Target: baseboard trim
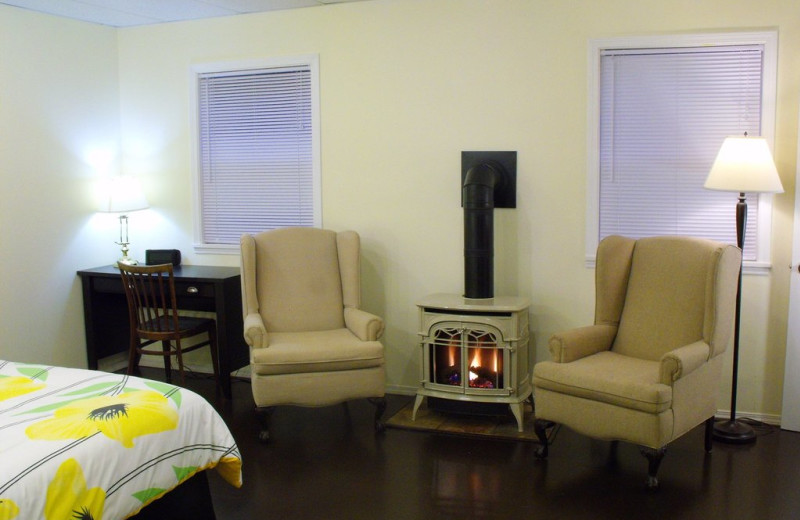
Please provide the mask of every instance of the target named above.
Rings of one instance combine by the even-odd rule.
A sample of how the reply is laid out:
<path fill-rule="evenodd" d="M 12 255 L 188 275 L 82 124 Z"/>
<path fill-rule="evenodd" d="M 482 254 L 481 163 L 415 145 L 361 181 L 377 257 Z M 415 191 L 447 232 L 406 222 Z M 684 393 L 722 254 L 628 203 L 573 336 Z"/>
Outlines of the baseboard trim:
<path fill-rule="evenodd" d="M 127 352 L 121 352 L 98 360 L 98 369 L 107 372 L 115 372 L 119 370 L 127 368 L 128 364 L 128 357 Z"/>
<path fill-rule="evenodd" d="M 401 385 L 386 385 L 386 392 L 391 394 L 400 395 L 406 395 L 411 396 L 416 394 L 418 387 Z"/>
<path fill-rule="evenodd" d="M 98 360 L 98 369 L 107 372 L 115 372 L 127 368 L 128 364 L 128 357 L 127 353 L 118 353 Z M 142 356 L 139 365 L 143 367 L 154 368 L 163 370 L 164 366 L 162 358 L 154 356 Z M 191 372 L 206 374 L 213 374 L 213 369 L 211 364 L 201 363 L 185 363 L 184 366 Z M 177 366 L 173 358 L 172 365 L 175 370 Z"/>
<path fill-rule="evenodd" d="M 113 372 L 125 368 L 127 364 L 127 353 L 120 353 L 99 360 L 98 368 L 104 371 Z M 773 426 L 781 426 L 781 415 L 739 411 L 736 418 L 749 419 Z M 416 394 L 418 387 L 405 385 L 386 385 L 386 393 L 411 396 Z M 213 370 L 210 364 L 186 364 L 187 368 L 193 372 L 207 374 L 213 374 Z M 158 359 L 143 356 L 140 365 L 155 368 L 163 368 L 163 363 Z M 249 366 L 232 373 L 234 377 L 249 378 Z M 730 417 L 730 410 L 716 410 L 715 419 L 726 419 Z"/>
<path fill-rule="evenodd" d="M 781 415 L 771 414 L 764 414 L 752 412 L 747 412 L 737 411 L 736 415 L 737 419 L 747 419 L 774 426 L 780 426 L 781 422 Z M 715 415 L 715 419 L 730 419 L 730 410 L 718 410 Z"/>

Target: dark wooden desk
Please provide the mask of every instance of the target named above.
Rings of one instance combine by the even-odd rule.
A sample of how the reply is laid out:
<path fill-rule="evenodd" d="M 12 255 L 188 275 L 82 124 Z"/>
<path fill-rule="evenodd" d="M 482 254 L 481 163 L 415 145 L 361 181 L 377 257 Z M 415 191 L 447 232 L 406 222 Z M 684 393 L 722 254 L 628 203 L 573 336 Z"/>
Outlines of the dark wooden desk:
<path fill-rule="evenodd" d="M 226 267 L 183 265 L 174 268 L 178 308 L 188 310 L 212 312 L 216 314 L 221 385 L 226 398 L 231 399 L 231 372 L 249 364 L 249 350 L 244 340 L 240 274 L 238 267 Z M 121 352 L 127 352 L 129 344 L 129 326 L 127 305 L 118 268 L 111 265 L 78 271 L 82 284 L 88 367 L 97 370 L 99 359 Z"/>

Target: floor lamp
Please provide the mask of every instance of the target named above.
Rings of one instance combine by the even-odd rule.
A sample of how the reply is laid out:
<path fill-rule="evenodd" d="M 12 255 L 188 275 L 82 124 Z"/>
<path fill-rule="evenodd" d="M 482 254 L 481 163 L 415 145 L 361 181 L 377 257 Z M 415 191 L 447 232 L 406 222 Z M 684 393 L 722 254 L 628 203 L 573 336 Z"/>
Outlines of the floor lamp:
<path fill-rule="evenodd" d="M 739 192 L 736 215 L 737 246 L 743 250 L 744 246 L 747 217 L 747 206 L 745 193 L 782 193 L 783 188 L 767 142 L 763 137 L 748 137 L 746 133 L 744 137 L 728 137 L 724 141 L 704 185 L 708 189 Z M 739 349 L 739 337 L 741 306 L 742 274 L 740 269 L 736 299 L 730 419 L 718 421 L 714 424 L 713 436 L 715 440 L 732 443 L 747 443 L 756 441 L 755 431 L 748 424 L 736 420 L 736 407 Z"/>
<path fill-rule="evenodd" d="M 121 264 L 135 265 L 139 262 L 129 256 L 128 219 L 127 213 L 148 208 L 148 203 L 138 179 L 131 176 L 122 175 L 109 178 L 104 190 L 100 212 L 119 213 L 120 233 L 120 240 L 115 243 L 121 247 L 122 255 L 115 265 Z"/>

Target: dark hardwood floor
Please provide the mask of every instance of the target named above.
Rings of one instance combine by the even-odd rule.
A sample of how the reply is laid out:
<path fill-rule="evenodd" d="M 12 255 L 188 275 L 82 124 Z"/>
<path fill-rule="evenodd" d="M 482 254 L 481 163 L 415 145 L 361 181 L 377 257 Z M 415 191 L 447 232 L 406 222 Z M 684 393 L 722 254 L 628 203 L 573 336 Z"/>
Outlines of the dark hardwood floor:
<path fill-rule="evenodd" d="M 243 457 L 243 488 L 230 487 L 212 470 L 209 479 L 217 517 L 221 520 L 256 519 L 535 519 L 800 519 L 800 434 L 761 426 L 756 444 L 740 446 L 715 443 L 712 454 L 704 453 L 702 425 L 669 446 L 659 473 L 661 488 L 654 492 L 645 489 L 646 462 L 635 446 L 620 443 L 615 454 L 610 443 L 589 439 L 562 427 L 554 436 L 548 461 L 536 460 L 534 443 L 474 439 L 391 429 L 376 437 L 371 424 L 374 407 L 365 400 L 316 409 L 281 407 L 274 412 L 271 443 L 264 445 L 257 441 L 258 424 L 248 381 L 234 381 L 234 399 L 229 402 L 216 402 L 211 380 L 194 376 L 186 384 L 215 404 L 234 434 Z M 410 396 L 388 396 L 387 418 L 411 400 Z"/>

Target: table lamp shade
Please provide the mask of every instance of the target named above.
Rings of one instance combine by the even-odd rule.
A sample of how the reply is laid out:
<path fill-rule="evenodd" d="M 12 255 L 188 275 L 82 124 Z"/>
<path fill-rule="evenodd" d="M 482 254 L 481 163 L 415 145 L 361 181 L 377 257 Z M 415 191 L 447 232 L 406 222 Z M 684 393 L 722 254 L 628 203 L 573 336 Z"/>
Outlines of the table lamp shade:
<path fill-rule="evenodd" d="M 107 179 L 101 202 L 100 212 L 121 213 L 145 209 L 149 207 L 148 203 L 139 180 L 136 177 L 123 175 L 124 176 L 117 176 Z"/>
<path fill-rule="evenodd" d="M 766 139 L 759 137 L 727 137 L 722 145 L 704 185 L 707 189 L 745 193 L 780 193 L 784 191 Z"/>

